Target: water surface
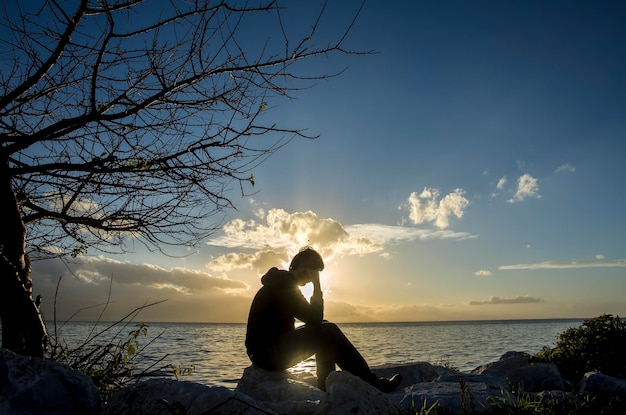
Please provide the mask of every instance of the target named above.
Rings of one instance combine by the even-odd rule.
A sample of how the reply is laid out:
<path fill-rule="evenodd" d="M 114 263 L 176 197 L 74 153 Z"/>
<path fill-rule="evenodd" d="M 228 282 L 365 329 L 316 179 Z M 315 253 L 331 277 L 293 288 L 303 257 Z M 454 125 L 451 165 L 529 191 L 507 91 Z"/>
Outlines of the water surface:
<path fill-rule="evenodd" d="M 584 320 L 512 320 L 508 321 L 435 322 L 401 323 L 353 323 L 338 324 L 363 355 L 371 366 L 422 361 L 455 367 L 462 371 L 469 371 L 479 366 L 496 360 L 507 351 L 535 353 L 546 347 L 553 347 L 559 334 L 571 327 L 578 327 Z M 139 338 L 141 346 L 151 342 L 140 354 L 144 365 L 166 356 L 164 362 L 194 368 L 193 373 L 179 378 L 211 385 L 217 385 L 234 388 L 246 367 L 251 365 L 244 348 L 245 324 L 187 323 L 148 323 L 148 336 Z M 69 345 L 77 345 L 90 334 L 107 327 L 107 323 L 71 322 L 58 329 L 59 337 Z M 135 327 L 133 323 L 126 327 L 117 327 L 107 332 L 106 339 L 114 336 L 124 341 Z M 315 360 L 311 358 L 291 369 L 295 373 L 315 370 Z M 55 330 L 49 326 L 50 335 Z"/>

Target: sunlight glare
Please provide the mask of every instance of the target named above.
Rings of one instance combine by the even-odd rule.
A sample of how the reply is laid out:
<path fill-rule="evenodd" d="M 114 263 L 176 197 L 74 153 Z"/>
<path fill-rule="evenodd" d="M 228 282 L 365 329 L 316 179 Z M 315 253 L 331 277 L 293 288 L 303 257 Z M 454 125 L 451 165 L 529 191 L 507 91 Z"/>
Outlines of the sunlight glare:
<path fill-rule="evenodd" d="M 331 275 L 327 267 L 324 271 L 320 272 L 320 281 L 321 287 L 325 298 L 330 290 L 328 284 L 332 280 Z M 313 293 L 313 283 L 309 283 L 304 286 L 299 287 L 302 293 L 307 300 L 309 300 Z"/>
<path fill-rule="evenodd" d="M 304 377 L 315 377 L 316 371 L 316 365 L 315 358 L 316 357 L 312 356 L 307 359 L 288 369 L 289 372 L 297 376 Z"/>

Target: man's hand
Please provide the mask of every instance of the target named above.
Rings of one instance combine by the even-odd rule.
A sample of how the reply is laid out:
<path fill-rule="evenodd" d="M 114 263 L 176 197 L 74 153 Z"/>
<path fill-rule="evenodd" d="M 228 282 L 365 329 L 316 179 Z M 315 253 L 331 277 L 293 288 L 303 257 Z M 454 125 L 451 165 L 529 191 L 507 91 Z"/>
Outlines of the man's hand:
<path fill-rule="evenodd" d="M 313 270 L 309 270 L 310 275 L 311 277 L 311 281 L 314 287 L 314 291 L 318 289 L 321 293 L 320 275 L 319 271 Z"/>

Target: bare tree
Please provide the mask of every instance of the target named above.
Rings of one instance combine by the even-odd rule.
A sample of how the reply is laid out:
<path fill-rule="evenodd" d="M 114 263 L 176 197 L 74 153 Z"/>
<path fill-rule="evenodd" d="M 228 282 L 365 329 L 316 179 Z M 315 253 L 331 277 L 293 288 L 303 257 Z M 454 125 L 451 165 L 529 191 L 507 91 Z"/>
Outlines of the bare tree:
<path fill-rule="evenodd" d="M 226 2 L 169 0 L 143 2 L 139 0 L 19 1 L 5 2 L 0 43 L 0 199 L 5 225 L 1 234 L 0 309 L 4 347 L 26 355 L 44 356 L 46 334 L 32 290 L 29 259 L 80 255 L 92 249 L 107 253 L 127 252 L 137 240 L 151 250 L 162 251 L 164 246 L 194 245 L 213 232 L 222 224 L 218 213 L 233 206 L 231 189 L 246 192 L 254 182 L 251 170 L 294 137 L 308 137 L 303 130 L 282 127 L 269 117 L 276 101 L 335 73 L 311 73 L 299 62 L 334 53 L 352 53 L 341 46 L 354 21 L 347 21 L 339 36 L 320 47 L 313 44 L 324 21 L 325 3 L 298 35 L 290 34 L 283 10 L 276 1 L 260 0 Z"/>

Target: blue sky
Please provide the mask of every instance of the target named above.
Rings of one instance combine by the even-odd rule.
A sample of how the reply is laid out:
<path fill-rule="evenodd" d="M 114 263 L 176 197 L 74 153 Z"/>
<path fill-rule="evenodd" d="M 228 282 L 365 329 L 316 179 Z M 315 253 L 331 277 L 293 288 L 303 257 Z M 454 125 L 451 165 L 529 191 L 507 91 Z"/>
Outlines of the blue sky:
<path fill-rule="evenodd" d="M 35 283 L 51 297 L 59 275 L 64 275 L 60 293 L 64 315 L 105 301 L 111 275 L 113 302 L 106 314 L 111 320 L 148 301 L 168 300 L 143 312 L 146 320 L 191 321 L 245 321 L 251 297 L 260 285 L 259 278 L 270 266 L 280 266 L 304 244 L 311 243 L 325 255 L 328 268 L 321 274 L 326 298 L 326 317 L 338 321 L 391 321 L 587 317 L 607 313 L 626 316 L 626 222 L 624 218 L 626 158 L 626 5 L 622 2 L 558 1 L 430 1 L 400 2 L 368 1 L 345 44 L 355 50 L 375 50 L 375 55 L 331 56 L 308 63 L 311 71 L 347 70 L 341 75 L 297 93 L 294 100 L 277 101 L 267 115 L 284 126 L 302 128 L 321 137 L 315 140 L 296 139 L 254 171 L 254 195 L 243 199 L 233 192 L 239 210 L 227 212 L 226 227 L 181 260 L 145 252 L 123 257 L 88 256 L 71 265 L 76 279 L 60 263 L 46 264 Z M 339 30 L 359 6 L 357 1 L 331 1 L 324 30 Z M 287 23 L 291 13 L 306 13 L 301 2 L 288 2 Z M 80 312 L 81 318 L 91 318 L 95 310 Z"/>

